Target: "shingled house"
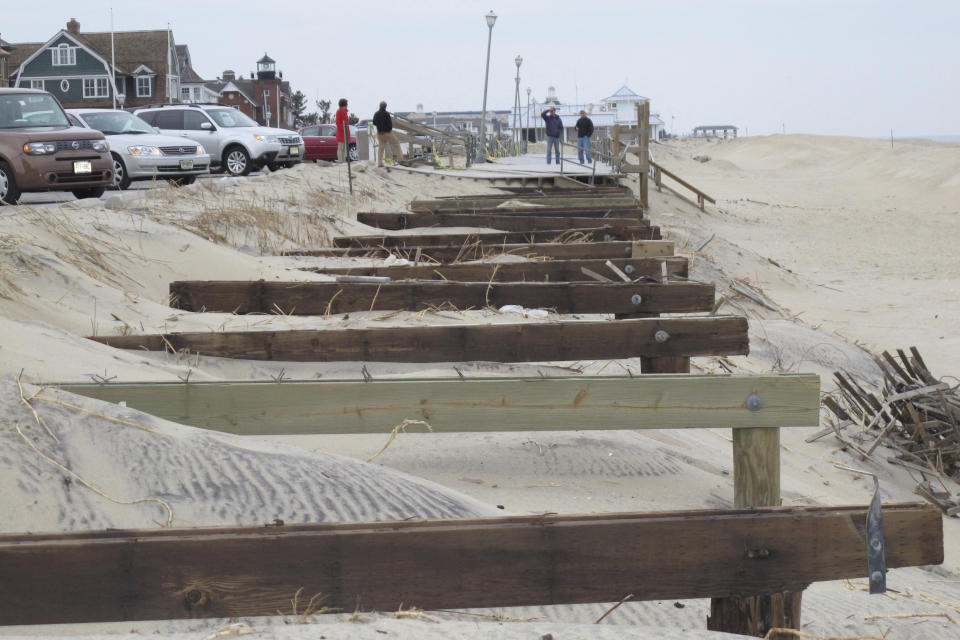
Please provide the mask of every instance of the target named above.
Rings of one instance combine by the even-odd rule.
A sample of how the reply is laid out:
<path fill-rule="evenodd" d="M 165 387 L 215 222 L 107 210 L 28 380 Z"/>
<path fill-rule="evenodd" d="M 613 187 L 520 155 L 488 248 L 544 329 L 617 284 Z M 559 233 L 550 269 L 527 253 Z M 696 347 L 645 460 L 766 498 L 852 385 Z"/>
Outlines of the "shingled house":
<path fill-rule="evenodd" d="M 72 18 L 65 27 L 44 43 L 16 43 L 8 58 L 11 86 L 45 89 L 57 97 L 65 107 L 110 107 L 115 94 L 118 106 L 134 106 L 179 100 L 181 83 L 179 62 L 172 33 L 168 30 L 123 31 L 113 33 L 115 85 L 111 65 L 111 32 L 81 33 L 79 23 Z"/>
<path fill-rule="evenodd" d="M 12 45 L 0 38 L 0 87 L 5 87 L 9 86 L 8 81 L 9 73 L 8 60 L 11 54 Z"/>
<path fill-rule="evenodd" d="M 191 56 L 187 45 L 176 45 L 176 51 L 178 59 L 180 72 L 180 103 L 217 103 L 219 99 L 219 93 L 208 86 L 206 81 L 193 69 Z"/>

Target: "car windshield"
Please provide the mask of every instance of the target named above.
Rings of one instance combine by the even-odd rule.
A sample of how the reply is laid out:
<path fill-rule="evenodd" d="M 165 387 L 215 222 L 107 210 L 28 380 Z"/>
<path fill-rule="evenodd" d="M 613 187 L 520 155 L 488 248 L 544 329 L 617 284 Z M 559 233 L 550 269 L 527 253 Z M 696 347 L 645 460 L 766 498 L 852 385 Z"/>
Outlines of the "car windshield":
<path fill-rule="evenodd" d="M 98 130 L 107 135 L 118 134 L 156 134 L 155 130 L 148 124 L 138 117 L 125 111 L 103 111 L 77 114 L 80 118 L 92 128 Z"/>
<path fill-rule="evenodd" d="M 259 124 L 238 110 L 233 108 L 223 108 L 221 109 L 210 109 L 205 112 L 213 118 L 217 125 L 225 128 L 240 127 L 257 127 Z"/>
<path fill-rule="evenodd" d="M 64 112 L 57 101 L 51 95 L 41 94 L 23 93 L 25 94 L 8 94 L 0 96 L 0 128 L 5 129 L 40 127 L 66 127 L 70 125 Z"/>

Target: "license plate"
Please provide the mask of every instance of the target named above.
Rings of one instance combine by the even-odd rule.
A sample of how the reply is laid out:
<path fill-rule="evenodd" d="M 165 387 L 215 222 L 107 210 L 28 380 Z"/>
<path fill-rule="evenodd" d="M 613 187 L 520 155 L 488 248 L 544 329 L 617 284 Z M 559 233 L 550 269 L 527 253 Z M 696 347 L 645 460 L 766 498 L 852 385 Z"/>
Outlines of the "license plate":
<path fill-rule="evenodd" d="M 289 149 L 289 154 L 292 155 L 299 155 L 299 147 L 297 146 L 290 146 Z"/>
<path fill-rule="evenodd" d="M 92 163 L 89 161 L 75 161 L 73 164 L 73 169 L 75 174 L 81 174 L 92 173 Z"/>
<path fill-rule="evenodd" d="M 194 165 L 194 159 L 180 159 L 180 168 L 186 170 L 193 169 Z"/>

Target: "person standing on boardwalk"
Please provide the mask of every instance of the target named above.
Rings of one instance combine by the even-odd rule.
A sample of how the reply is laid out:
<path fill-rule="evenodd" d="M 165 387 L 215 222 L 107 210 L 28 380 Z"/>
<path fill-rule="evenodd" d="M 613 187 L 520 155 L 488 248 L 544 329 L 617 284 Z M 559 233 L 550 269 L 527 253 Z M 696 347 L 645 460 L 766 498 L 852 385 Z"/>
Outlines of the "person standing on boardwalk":
<path fill-rule="evenodd" d="M 378 150 L 377 167 L 384 167 L 384 156 L 387 144 L 391 146 L 395 162 L 401 163 L 405 162 L 402 150 L 398 140 L 392 132 L 392 119 L 390 113 L 386 110 L 387 104 L 385 101 L 380 101 L 379 110 L 373 115 L 373 123 L 376 127 L 379 146 Z"/>
<path fill-rule="evenodd" d="M 591 137 L 594 130 L 594 126 L 591 119 L 587 115 L 585 110 L 580 110 L 580 117 L 575 125 L 577 133 L 578 158 L 580 163 L 584 165 L 584 159 L 586 156 L 586 164 L 593 163 L 591 152 Z"/>
<path fill-rule="evenodd" d="M 349 126 L 349 113 L 347 108 L 348 102 L 346 98 L 341 98 L 338 102 L 339 109 L 336 111 L 335 122 L 336 130 L 337 152 L 338 162 L 344 162 L 347 158 L 349 140 L 345 135 L 345 128 Z"/>
<path fill-rule="evenodd" d="M 542 117 L 545 122 L 545 130 L 547 141 L 547 146 L 546 159 L 548 166 L 551 162 L 551 146 L 555 150 L 555 163 L 560 164 L 560 142 L 563 135 L 563 126 L 562 119 L 557 115 L 555 107 L 551 106 L 550 108 L 542 113 Z"/>

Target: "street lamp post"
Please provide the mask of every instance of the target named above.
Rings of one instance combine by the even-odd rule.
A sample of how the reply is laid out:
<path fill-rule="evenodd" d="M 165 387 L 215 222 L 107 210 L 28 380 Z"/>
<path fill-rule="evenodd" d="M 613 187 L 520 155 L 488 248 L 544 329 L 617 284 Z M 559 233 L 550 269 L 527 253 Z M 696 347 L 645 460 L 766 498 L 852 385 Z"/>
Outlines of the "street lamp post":
<path fill-rule="evenodd" d="M 518 126 L 521 120 L 520 105 L 519 74 L 519 70 L 522 63 L 522 57 L 518 54 L 515 59 L 517 70 L 515 81 L 516 82 L 515 93 L 514 116 L 514 120 L 513 129 L 514 133 L 513 137 L 515 141 L 515 148 L 519 155 L 519 150 L 520 134 Z"/>
<path fill-rule="evenodd" d="M 527 145 L 529 141 L 530 133 L 530 102 L 532 89 L 528 86 L 526 90 L 527 96 L 527 112 L 526 123 L 527 121 L 525 132 L 524 149 L 526 152 Z"/>
<path fill-rule="evenodd" d="M 488 28 L 488 43 L 483 98 L 482 111 L 480 127 L 480 136 L 479 147 L 481 155 L 481 159 L 485 162 L 486 158 L 485 124 L 489 70 L 490 54 L 492 35 L 492 30 L 497 18 L 496 14 L 491 10 L 485 17 Z"/>

